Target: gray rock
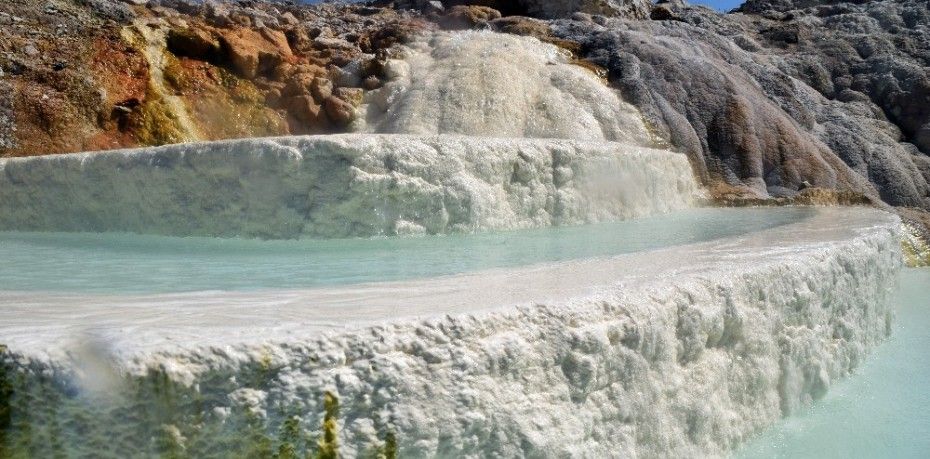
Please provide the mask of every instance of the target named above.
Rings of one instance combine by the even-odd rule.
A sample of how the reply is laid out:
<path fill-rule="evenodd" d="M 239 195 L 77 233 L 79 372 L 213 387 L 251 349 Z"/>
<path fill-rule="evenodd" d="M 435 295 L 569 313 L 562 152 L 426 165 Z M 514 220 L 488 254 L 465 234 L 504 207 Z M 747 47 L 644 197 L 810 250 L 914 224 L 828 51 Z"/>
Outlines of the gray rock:
<path fill-rule="evenodd" d="M 643 19 L 648 18 L 653 6 L 651 0 L 444 0 L 440 1 L 418 0 L 399 0 L 394 2 L 395 7 L 402 9 L 413 9 L 428 12 L 435 10 L 435 3 L 439 3 L 444 9 L 458 5 L 477 5 L 488 6 L 498 10 L 506 15 L 515 14 L 543 18 L 568 18 L 577 13 L 635 19 Z"/>
<path fill-rule="evenodd" d="M 528 15 L 545 18 L 565 18 L 570 17 L 576 12 L 613 17 L 619 17 L 635 19 L 644 19 L 648 17 L 652 9 L 652 2 L 648 0 L 520 0 Z"/>
<path fill-rule="evenodd" d="M 88 7 L 100 16 L 122 24 L 127 24 L 135 18 L 135 14 L 129 6 L 119 0 L 78 0 L 78 2 Z"/>
<path fill-rule="evenodd" d="M 722 15 L 706 8 L 688 6 L 676 1 L 662 4 L 677 20 L 644 21 L 613 18 L 600 25 L 586 21 L 562 20 L 552 22 L 557 36 L 581 43 L 589 60 L 608 69 L 611 80 L 643 113 L 660 134 L 689 156 L 703 180 L 723 180 L 733 185 L 747 185 L 761 195 L 786 195 L 806 182 L 813 186 L 857 191 L 876 196 L 893 205 L 930 209 L 930 15 L 927 0 L 907 0 L 856 3 L 788 1 L 748 1 L 737 14 Z"/>
<path fill-rule="evenodd" d="M 4 81 L 0 80 L 0 155 L 7 150 L 11 150 L 17 146 L 15 137 L 16 129 L 14 110 L 13 89 L 11 85 Z"/>

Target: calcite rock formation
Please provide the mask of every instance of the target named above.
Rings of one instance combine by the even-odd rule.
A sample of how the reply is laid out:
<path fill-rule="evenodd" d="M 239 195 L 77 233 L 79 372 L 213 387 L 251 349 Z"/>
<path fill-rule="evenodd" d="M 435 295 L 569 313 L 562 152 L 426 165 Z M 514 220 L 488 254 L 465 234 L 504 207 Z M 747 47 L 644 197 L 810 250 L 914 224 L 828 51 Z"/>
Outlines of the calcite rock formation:
<path fill-rule="evenodd" d="M 574 53 L 576 62 L 603 76 L 643 113 L 652 131 L 673 147 L 688 154 L 701 180 L 750 199 L 791 198 L 807 185 L 850 192 L 903 208 L 930 210 L 930 9 L 925 0 L 844 1 L 828 0 L 750 0 L 734 12 L 724 14 L 677 0 L 577 0 L 421 0 L 375 1 L 371 5 L 343 4 L 298 5 L 288 2 L 203 2 L 192 0 L 151 0 L 147 2 L 20 0 L 0 3 L 0 156 L 13 156 L 128 147 L 173 139 L 170 133 L 148 132 L 177 116 L 150 88 L 156 82 L 177 98 L 204 139 L 344 131 L 352 127 L 360 92 L 380 90 L 386 83 L 385 64 L 398 45 L 424 30 L 474 28 L 531 36 Z M 126 41 L 125 30 L 149 23 L 164 44 Z M 158 45 L 167 48 L 163 65 L 153 65 L 151 57 L 163 54 Z"/>

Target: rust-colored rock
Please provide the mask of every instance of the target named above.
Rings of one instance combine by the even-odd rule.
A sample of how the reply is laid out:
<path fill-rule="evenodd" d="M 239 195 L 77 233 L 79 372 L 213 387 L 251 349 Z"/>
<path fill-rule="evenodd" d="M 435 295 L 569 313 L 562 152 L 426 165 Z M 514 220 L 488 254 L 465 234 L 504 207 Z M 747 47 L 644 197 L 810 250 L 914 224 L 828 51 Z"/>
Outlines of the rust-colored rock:
<path fill-rule="evenodd" d="M 312 80 L 317 77 L 311 73 L 304 73 L 302 72 L 291 75 L 288 79 L 282 93 L 285 96 L 291 96 L 304 95 L 309 93 Z"/>
<path fill-rule="evenodd" d="M 350 103 L 335 96 L 331 96 L 325 100 L 326 113 L 332 121 L 338 125 L 345 126 L 351 123 L 355 118 L 355 107 Z"/>
<path fill-rule="evenodd" d="M 291 97 L 288 102 L 288 111 L 294 118 L 308 126 L 315 126 L 319 125 L 323 122 L 326 115 L 323 111 L 321 106 L 314 101 L 312 97 L 305 95 Z"/>
<path fill-rule="evenodd" d="M 327 78 L 321 77 L 319 72 L 302 72 L 291 75 L 281 93 L 286 96 L 311 95 L 319 104 L 332 94 L 333 86 L 331 81 Z M 322 72 L 324 69 L 318 69 Z"/>
<path fill-rule="evenodd" d="M 120 4 L 118 0 L 86 2 L 54 1 L 57 13 L 49 13 L 47 0 L 19 0 L 0 3 L 0 157 L 118 148 L 160 143 L 174 138 L 159 120 L 186 119 L 200 140 L 242 137 L 337 132 L 347 127 L 330 122 L 325 103 L 335 92 L 335 86 L 354 86 L 353 90 L 341 90 L 330 108 L 344 124 L 352 118 L 363 88 L 374 88 L 380 84 L 380 63 L 389 57 L 387 48 L 436 25 L 412 12 L 347 4 L 293 4 L 274 2 L 136 2 L 132 9 L 135 25 L 103 15 L 93 4 Z M 363 53 L 378 56 L 364 71 L 335 72 L 332 68 L 364 60 Z M 151 96 L 153 87 L 160 87 L 177 100 L 170 104 Z M 159 57 L 162 31 L 164 35 L 164 60 Z M 356 75 L 348 82 L 344 77 L 348 72 Z M 141 25 L 148 34 L 135 33 Z"/>
<path fill-rule="evenodd" d="M 267 29 L 256 30 L 242 28 L 221 30 L 220 34 L 223 45 L 232 68 L 245 78 L 252 79 L 261 74 L 271 73 L 278 65 L 285 61 L 294 58 L 284 33 Z"/>
<path fill-rule="evenodd" d="M 542 20 L 520 16 L 511 16 L 492 20 L 492 26 L 498 31 L 517 35 L 530 36 L 543 40 L 547 40 L 553 38 L 552 32 L 549 24 Z"/>
<path fill-rule="evenodd" d="M 220 54 L 221 46 L 219 41 L 212 31 L 197 27 L 191 27 L 186 29 L 176 28 L 169 31 L 167 37 L 167 45 L 169 51 L 178 56 L 183 56 L 201 60 L 208 60 L 216 58 Z"/>
<path fill-rule="evenodd" d="M 324 101 L 333 94 L 333 84 L 331 80 L 321 77 L 315 77 L 310 84 L 310 92 L 316 101 Z"/>
<path fill-rule="evenodd" d="M 385 64 L 384 60 L 376 58 L 372 58 L 362 62 L 360 68 L 362 76 L 366 77 L 370 76 L 381 77 L 384 75 L 384 70 Z"/>
<path fill-rule="evenodd" d="M 403 20 L 386 24 L 376 29 L 366 31 L 360 34 L 357 44 L 360 50 L 366 53 L 373 54 L 391 47 L 396 44 L 406 42 L 411 36 L 434 27 L 431 23 L 429 23 L 422 19 L 416 20 Z"/>
<path fill-rule="evenodd" d="M 550 25 L 547 22 L 537 19 L 519 16 L 511 16 L 493 20 L 489 23 L 494 29 L 504 33 L 526 36 L 530 36 L 567 50 L 576 55 L 580 53 L 580 44 L 574 41 L 561 39 L 553 35 Z"/>

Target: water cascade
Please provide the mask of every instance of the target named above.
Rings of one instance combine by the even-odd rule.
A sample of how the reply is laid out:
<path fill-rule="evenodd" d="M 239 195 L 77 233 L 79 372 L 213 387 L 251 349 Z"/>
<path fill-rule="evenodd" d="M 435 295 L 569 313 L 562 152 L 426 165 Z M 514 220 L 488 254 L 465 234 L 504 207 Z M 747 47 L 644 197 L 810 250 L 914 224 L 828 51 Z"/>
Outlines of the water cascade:
<path fill-rule="evenodd" d="M 848 375 L 889 332 L 892 316 L 887 297 L 901 264 L 900 220 L 872 209 L 728 210 L 751 231 L 720 232 L 719 226 L 694 223 L 721 215 L 695 208 L 687 219 L 674 213 L 692 206 L 699 192 L 684 155 L 656 149 L 640 116 L 592 72 L 574 65 L 557 48 L 529 38 L 467 32 L 432 34 L 411 45 L 388 67 L 392 78 L 382 89 L 368 94 L 356 135 L 242 140 L 0 161 L 0 229 L 0 252 L 17 256 L 26 272 L 34 266 L 23 250 L 54 250 L 77 254 L 55 271 L 101 270 L 85 277 L 105 285 L 70 290 L 67 283 L 4 280 L 0 303 L 0 448 L 37 455 L 202 456 L 230 451 L 264 457 L 309 452 L 324 443 L 346 457 L 376 456 L 399 450 L 399 457 L 576 456 L 711 456 L 725 454 L 748 437 L 823 395 L 834 380 Z M 603 245 L 620 241 L 588 236 L 543 238 L 547 245 L 520 264 L 480 260 L 472 267 L 425 273 L 403 267 L 455 256 L 456 241 L 489 255 L 515 253 L 507 238 L 480 233 L 535 228 L 604 222 L 667 213 L 665 243 L 621 251 Z M 291 267 L 327 256 L 300 241 L 183 240 L 173 235 L 280 239 L 415 235 L 426 247 L 437 237 L 450 238 L 430 249 L 404 251 L 394 238 L 339 242 L 358 266 L 345 272 L 371 271 L 362 281 L 298 279 L 314 272 Z M 151 264 L 158 289 L 125 289 L 112 260 L 129 260 L 146 243 L 175 251 L 169 262 Z M 301 259 L 272 282 L 223 288 L 216 273 L 244 276 L 247 264 L 260 262 L 263 243 Z M 234 261 L 203 260 L 199 244 L 241 251 Z M 65 236 L 14 231 L 111 231 L 163 235 Z M 210 269 L 210 283 L 171 282 L 171 275 L 197 277 L 199 269 Z"/>

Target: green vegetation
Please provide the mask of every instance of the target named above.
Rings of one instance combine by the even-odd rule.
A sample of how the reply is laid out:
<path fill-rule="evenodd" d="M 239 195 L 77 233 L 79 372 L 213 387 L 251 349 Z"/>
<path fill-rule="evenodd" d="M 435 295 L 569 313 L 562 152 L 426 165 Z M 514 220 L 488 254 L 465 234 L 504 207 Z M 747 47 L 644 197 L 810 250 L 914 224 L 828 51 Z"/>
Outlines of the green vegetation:
<path fill-rule="evenodd" d="M 239 368 L 235 379 L 223 373 L 201 375 L 198 385 L 187 386 L 171 378 L 163 368 L 153 368 L 143 375 L 117 377 L 117 381 L 102 390 L 85 388 L 77 384 L 73 374 L 35 368 L 11 358 L 4 347 L 0 346 L 0 458 L 113 457 L 155 457 L 169 459 L 195 458 L 218 459 L 228 457 L 266 459 L 335 459 L 339 457 L 339 432 L 340 398 L 333 392 L 322 393 L 322 412 L 304 413 L 276 403 L 263 405 L 267 413 L 246 404 L 230 403 L 230 394 L 244 386 L 267 392 L 277 379 L 279 370 L 269 358 L 260 358 L 244 368 Z M 398 441 L 394 432 L 382 426 L 381 445 L 360 454 L 373 459 L 397 459 Z M 317 435 L 304 423 L 307 419 L 319 419 Z"/>
<path fill-rule="evenodd" d="M 300 428 L 300 418 L 297 416 L 291 416 L 282 423 L 279 441 L 279 446 L 274 458 L 279 459 L 299 459 L 299 450 L 302 438 Z"/>
<path fill-rule="evenodd" d="M 7 435 L 11 428 L 12 416 L 11 400 L 13 395 L 13 384 L 11 380 L 12 374 L 7 359 L 8 350 L 5 345 L 0 345 L 0 457 L 7 457 L 8 440 Z"/>
<path fill-rule="evenodd" d="M 327 391 L 324 395 L 324 407 L 325 413 L 323 423 L 323 434 L 318 443 L 318 451 L 316 455 L 317 459 L 338 459 L 338 444 L 337 421 L 339 410 L 339 402 L 337 397 L 331 392 Z"/>
<path fill-rule="evenodd" d="M 381 451 L 378 455 L 378 459 L 396 459 L 397 457 L 398 448 L 396 436 L 392 431 L 388 431 L 385 436 L 385 443 Z"/>

